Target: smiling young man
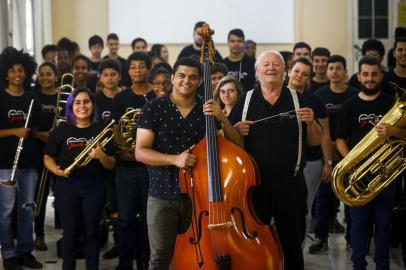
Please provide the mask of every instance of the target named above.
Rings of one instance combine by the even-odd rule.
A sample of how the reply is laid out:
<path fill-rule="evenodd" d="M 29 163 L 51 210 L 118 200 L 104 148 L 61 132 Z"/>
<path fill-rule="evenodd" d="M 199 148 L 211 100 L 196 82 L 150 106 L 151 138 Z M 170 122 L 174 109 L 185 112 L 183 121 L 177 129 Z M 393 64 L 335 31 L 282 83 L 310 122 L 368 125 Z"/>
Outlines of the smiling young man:
<path fill-rule="evenodd" d="M 329 84 L 329 79 L 327 75 L 327 63 L 328 59 L 330 56 L 330 52 L 327 48 L 319 47 L 318 47 L 313 50 L 312 55 L 312 60 L 314 75 L 312 79 L 310 81 L 310 85 L 309 89 L 313 92 L 324 86 Z"/>
<path fill-rule="evenodd" d="M 344 158 L 371 129 L 378 123 L 391 107 L 393 103 L 393 99 L 381 91 L 381 84 L 384 77 L 377 59 L 373 57 L 363 57 L 359 63 L 359 68 L 358 79 L 361 85 L 361 92 L 351 98 L 344 104 L 339 116 L 336 132 L 337 140 L 337 149 Z M 395 185 L 392 184 L 387 187 L 376 197 L 364 206 L 350 207 L 349 210 L 351 221 L 350 227 L 351 237 L 353 270 L 364 270 L 368 267 L 365 258 L 368 253 L 370 225 L 375 224 L 375 233 L 374 237 L 375 245 L 375 253 L 374 260 L 376 264 L 376 269 L 389 270 L 389 252 L 391 240 L 391 230 L 392 210 L 394 198 Z M 404 139 L 402 135 L 404 132 L 398 133 L 399 129 L 385 123 L 376 126 L 375 130 L 379 136 L 386 137 L 400 137 Z"/>
<path fill-rule="evenodd" d="M 148 270 L 168 269 L 173 252 L 179 223 L 179 217 L 185 206 L 180 196 L 180 188 L 178 176 L 180 169 L 193 167 L 196 162 L 196 156 L 190 153 L 188 149 L 199 142 L 205 134 L 205 115 L 214 116 L 222 125 L 225 137 L 237 144 L 241 145 L 241 138 L 221 110 L 220 106 L 212 100 L 203 103 L 196 95 L 196 91 L 202 80 L 200 63 L 191 58 L 181 58 L 174 65 L 172 81 L 173 88 L 170 94 L 152 100 L 147 103 L 139 119 L 138 124 L 136 146 L 136 159 L 148 165 L 150 186 L 149 185 L 147 219 L 151 253 L 151 257 Z"/>
<path fill-rule="evenodd" d="M 245 37 L 244 32 L 240 29 L 232 29 L 228 34 L 228 45 L 230 53 L 227 57 L 221 61 L 227 66 L 228 70 L 228 76 L 232 76 L 241 82 L 244 88 L 244 92 L 253 89 L 255 82 L 255 69 L 254 67 L 255 63 L 255 59 L 245 55 L 244 50 L 244 45 Z"/>

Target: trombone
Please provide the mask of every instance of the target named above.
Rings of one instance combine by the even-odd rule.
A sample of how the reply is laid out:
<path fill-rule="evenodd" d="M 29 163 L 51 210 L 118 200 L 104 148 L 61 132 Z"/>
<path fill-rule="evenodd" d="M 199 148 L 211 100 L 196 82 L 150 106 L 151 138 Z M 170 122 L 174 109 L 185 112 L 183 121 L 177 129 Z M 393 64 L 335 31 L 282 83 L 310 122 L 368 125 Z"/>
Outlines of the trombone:
<path fill-rule="evenodd" d="M 85 147 L 75 159 L 73 163 L 66 168 L 64 169 L 64 173 L 69 176 L 74 169 L 78 168 L 82 168 L 86 166 L 92 159 L 92 158 L 88 156 L 88 155 L 93 148 L 98 144 L 100 144 L 100 147 L 104 150 L 107 144 L 113 137 L 113 132 L 112 125 L 113 125 L 115 121 L 113 119 L 93 140 L 92 142 Z"/>
<path fill-rule="evenodd" d="M 10 179 L 8 179 L 0 180 L 0 184 L 6 187 L 14 187 L 16 184 L 15 176 L 21 152 L 22 152 L 23 148 L 24 137 L 20 138 L 19 139 L 13 163 L 11 175 Z M 24 128 L 27 129 L 29 122 L 34 101 L 34 99 L 31 99 L 30 105 L 28 110 L 28 114 L 27 114 L 25 123 Z"/>
<path fill-rule="evenodd" d="M 55 108 L 55 114 L 51 130 L 58 126 L 62 122 L 66 120 L 63 109 L 66 105 L 68 97 L 72 93 L 74 89 L 73 84 L 74 86 L 74 77 L 72 73 L 66 73 L 62 75 L 60 85 L 57 90 L 57 98 Z M 43 201 L 43 195 L 45 191 L 46 181 L 47 181 L 49 172 L 45 165 L 42 171 L 41 176 L 39 181 L 37 190 L 35 198 L 35 215 L 38 216 L 42 207 Z"/>

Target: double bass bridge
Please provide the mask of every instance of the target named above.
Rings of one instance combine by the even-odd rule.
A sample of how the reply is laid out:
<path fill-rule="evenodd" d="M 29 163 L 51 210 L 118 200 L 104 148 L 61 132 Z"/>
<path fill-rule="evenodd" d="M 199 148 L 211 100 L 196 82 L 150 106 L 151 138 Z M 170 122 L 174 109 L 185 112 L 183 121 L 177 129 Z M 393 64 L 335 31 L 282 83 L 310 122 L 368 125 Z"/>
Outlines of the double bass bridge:
<path fill-rule="evenodd" d="M 208 226 L 207 226 L 209 230 L 219 230 L 224 228 L 227 229 L 228 229 L 234 226 L 233 222 L 230 221 L 228 222 L 213 224 L 208 224 Z"/>

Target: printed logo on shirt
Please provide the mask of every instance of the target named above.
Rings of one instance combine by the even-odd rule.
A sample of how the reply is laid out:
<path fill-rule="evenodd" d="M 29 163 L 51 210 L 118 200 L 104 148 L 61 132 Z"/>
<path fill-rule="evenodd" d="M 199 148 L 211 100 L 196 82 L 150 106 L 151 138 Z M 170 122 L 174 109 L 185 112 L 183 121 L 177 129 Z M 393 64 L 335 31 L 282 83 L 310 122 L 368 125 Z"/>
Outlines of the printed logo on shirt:
<path fill-rule="evenodd" d="M 13 109 L 8 111 L 8 116 L 9 122 L 23 121 L 26 120 L 27 114 L 23 113 L 25 112 L 21 110 L 13 110 Z"/>
<path fill-rule="evenodd" d="M 102 121 L 105 125 L 109 124 L 111 121 L 112 120 L 111 113 L 110 111 L 103 111 L 102 116 L 101 114 Z"/>
<path fill-rule="evenodd" d="M 383 115 L 367 114 L 361 114 L 359 117 L 359 123 L 360 127 L 364 127 L 373 126 L 375 125 L 382 119 Z"/>
<path fill-rule="evenodd" d="M 241 81 L 243 79 L 248 76 L 248 73 L 246 72 L 233 71 L 229 71 L 227 75 L 230 76 L 234 77 L 236 79 Z"/>
<path fill-rule="evenodd" d="M 86 147 L 87 144 L 91 142 L 91 138 L 90 140 L 88 140 L 85 138 L 81 138 L 69 137 L 66 142 L 67 146 L 67 150 L 69 151 L 75 148 L 82 148 Z"/>
<path fill-rule="evenodd" d="M 328 113 L 331 113 L 336 114 L 341 110 L 342 106 L 341 104 L 335 104 L 327 103 L 325 106 Z"/>
<path fill-rule="evenodd" d="M 51 114 L 55 112 L 55 106 L 53 105 L 49 105 L 41 104 L 41 111 L 46 114 Z"/>

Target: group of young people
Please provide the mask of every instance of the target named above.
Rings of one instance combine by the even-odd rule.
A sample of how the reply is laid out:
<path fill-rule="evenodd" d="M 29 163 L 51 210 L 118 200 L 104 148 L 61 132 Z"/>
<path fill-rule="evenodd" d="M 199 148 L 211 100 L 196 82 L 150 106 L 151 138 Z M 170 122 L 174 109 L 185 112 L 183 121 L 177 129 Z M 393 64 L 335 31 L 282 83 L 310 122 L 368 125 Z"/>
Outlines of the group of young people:
<path fill-rule="evenodd" d="M 395 67 L 386 73 L 381 66 L 384 50 L 380 40 L 366 40 L 355 81 L 348 79 L 345 57 L 331 54 L 328 49 L 319 47 L 313 50 L 304 42 L 296 42 L 290 58 L 274 50 L 265 51 L 255 58 L 254 41 L 247 42 L 242 29 L 232 29 L 228 35 L 230 54 L 224 60 L 218 52 L 211 73 L 213 100 L 204 101 L 202 97 L 202 68 L 195 56 L 200 55 L 202 21 L 194 27 L 194 43 L 183 50 L 172 68 L 167 62 L 167 48 L 160 44 L 152 47 L 150 55 L 146 52 L 147 42 L 141 38 L 134 39 L 132 46 L 135 51 L 126 60 L 118 55 L 119 36 L 110 33 L 107 38 L 109 54 L 102 58 L 103 40 L 95 35 L 88 40 L 92 58 L 73 52 L 64 40 L 56 47 L 47 45 L 42 52 L 45 62 L 38 66 L 30 55 L 9 46 L 0 55 L 0 219 L 0 242 L 3 265 L 6 270 L 20 270 L 23 266 L 38 270 L 43 266 L 32 254 L 34 247 L 46 250 L 44 229 L 45 207 L 34 217 L 36 187 L 44 167 L 49 170 L 54 194 L 63 232 L 62 247 L 63 269 L 75 269 L 79 236 L 84 235 L 86 269 L 99 269 L 99 225 L 107 205 L 118 220 L 114 225 L 114 246 L 104 258 L 119 257 L 118 269 L 133 269 L 134 258 L 138 269 L 168 269 L 172 258 L 181 214 L 185 206 L 181 198 L 178 174 L 180 169 L 194 168 L 196 157 L 188 150 L 205 136 L 205 116 L 214 116 L 224 137 L 248 152 L 258 165 L 262 182 L 252 191 L 251 200 L 260 222 L 275 227 L 283 252 L 285 269 L 304 269 L 303 245 L 310 226 L 312 207 L 315 221 L 315 241 L 309 246 L 309 253 L 318 253 L 328 249 L 329 224 L 335 219 L 336 201 L 331 185 L 332 168 L 371 130 L 375 129 L 380 137 L 406 139 L 405 128 L 378 122 L 392 106 L 394 95 L 388 85 L 389 80 L 406 89 L 406 37 L 397 37 L 394 47 Z M 366 257 L 370 244 L 371 226 L 374 222 L 375 260 L 378 269 L 389 269 L 389 251 L 391 240 L 391 210 L 394 203 L 398 180 L 363 207 L 349 207 L 346 213 L 348 247 L 352 250 L 353 269 L 366 269 Z M 119 124 L 122 116 L 133 109 L 142 109 L 134 134 L 135 145 L 120 149 Z M 65 105 L 56 104 L 61 76 L 68 71 L 73 73 L 72 92 L 66 102 L 64 113 L 67 121 L 54 125 L 55 112 Z M 104 130 L 110 128 L 113 139 L 103 146 L 97 143 L 85 154 L 91 159 L 87 166 L 76 166 L 71 172 L 65 170 L 86 147 Z M 3 181 L 10 178 L 14 166 L 16 186 L 6 186 Z M 19 160 L 14 159 L 18 143 L 23 137 L 23 147 Z M 16 213 L 16 225 L 12 225 L 13 213 Z M 35 245 L 32 235 L 35 219 Z M 154 63 L 153 57 L 159 58 L 161 63 Z M 35 84 L 30 83 L 37 72 Z"/>

